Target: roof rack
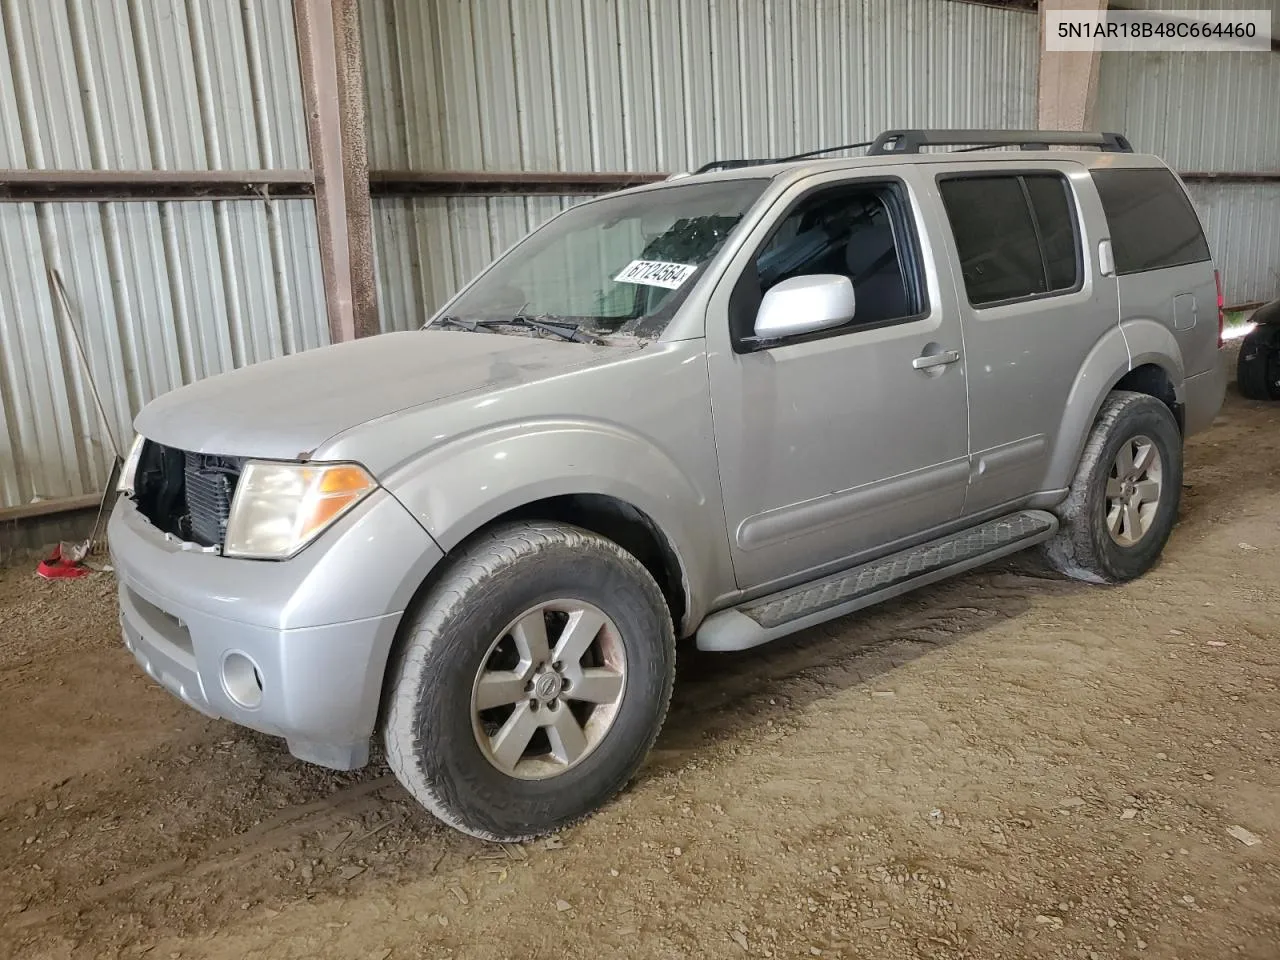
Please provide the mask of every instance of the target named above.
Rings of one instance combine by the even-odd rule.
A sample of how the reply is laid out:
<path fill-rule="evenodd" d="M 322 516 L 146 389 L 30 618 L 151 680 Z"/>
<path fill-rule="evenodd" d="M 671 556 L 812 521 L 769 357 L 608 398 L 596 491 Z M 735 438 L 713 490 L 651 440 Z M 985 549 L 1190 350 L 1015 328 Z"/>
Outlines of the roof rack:
<path fill-rule="evenodd" d="M 1030 130 L 902 129 L 885 131 L 871 141 L 828 147 L 780 158 L 714 160 L 698 168 L 694 174 L 776 163 L 790 162 L 844 150 L 866 147 L 868 156 L 895 154 L 919 154 L 923 146 L 951 146 L 974 150 L 1005 146 L 1016 146 L 1023 150 L 1046 150 L 1050 146 L 1098 147 L 1105 152 L 1134 152 L 1125 135 L 1111 132 L 1054 131 Z"/>
<path fill-rule="evenodd" d="M 768 158 L 759 159 L 739 159 L 710 161 L 695 170 L 694 175 L 719 170 L 725 170 L 736 169 L 750 166 L 771 164 L 779 161 Z"/>
<path fill-rule="evenodd" d="M 917 154 L 925 146 L 961 146 L 977 148 L 1008 146 L 1015 146 L 1023 150 L 1044 150 L 1051 146 L 1080 146 L 1097 147 L 1106 152 L 1134 152 L 1125 135 L 1112 132 L 950 129 L 933 130 L 917 129 L 884 131 L 870 145 L 867 155 L 903 154 Z"/>

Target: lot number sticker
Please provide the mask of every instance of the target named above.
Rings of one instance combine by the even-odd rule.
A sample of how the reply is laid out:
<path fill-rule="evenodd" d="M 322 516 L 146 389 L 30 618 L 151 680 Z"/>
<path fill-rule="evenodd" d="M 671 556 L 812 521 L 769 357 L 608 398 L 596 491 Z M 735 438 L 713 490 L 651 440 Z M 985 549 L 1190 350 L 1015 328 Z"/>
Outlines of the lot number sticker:
<path fill-rule="evenodd" d="M 670 262 L 634 260 L 612 279 L 618 282 L 655 286 L 671 289 L 678 289 L 696 270 L 697 266 Z"/>

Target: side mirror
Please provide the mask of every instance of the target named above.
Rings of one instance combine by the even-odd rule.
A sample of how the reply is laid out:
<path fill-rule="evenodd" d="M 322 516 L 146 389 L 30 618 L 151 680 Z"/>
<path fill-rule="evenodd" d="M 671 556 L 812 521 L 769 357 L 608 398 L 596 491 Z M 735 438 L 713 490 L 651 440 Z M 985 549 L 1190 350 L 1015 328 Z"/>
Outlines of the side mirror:
<path fill-rule="evenodd" d="M 791 278 L 775 285 L 764 295 L 756 317 L 754 332 L 756 340 L 771 340 L 825 329 L 841 325 L 852 319 L 855 313 L 855 292 L 851 281 L 847 276 L 828 274 L 816 274 Z"/>

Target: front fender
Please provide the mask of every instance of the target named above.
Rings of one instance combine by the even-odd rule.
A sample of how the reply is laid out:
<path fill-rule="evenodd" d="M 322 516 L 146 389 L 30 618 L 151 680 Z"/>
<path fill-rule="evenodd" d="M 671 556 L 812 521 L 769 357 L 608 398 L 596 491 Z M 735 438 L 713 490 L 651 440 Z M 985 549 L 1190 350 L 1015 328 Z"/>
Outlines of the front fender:
<path fill-rule="evenodd" d="M 1164 369 L 1172 383 L 1178 400 L 1182 401 L 1183 368 L 1177 342 L 1167 328 L 1153 320 L 1135 319 L 1109 329 L 1095 344 L 1082 363 L 1065 405 L 1057 436 L 1057 443 L 1043 483 L 1043 490 L 1062 490 L 1068 487 L 1073 479 L 1090 430 L 1106 397 L 1121 378 L 1132 369 L 1145 364 L 1155 364 Z"/>
<path fill-rule="evenodd" d="M 596 494 L 614 497 L 645 513 L 657 526 L 680 565 L 686 593 L 685 629 L 691 629 L 706 611 L 711 584 L 732 582 L 718 497 L 701 487 L 651 440 L 611 423 L 584 419 L 549 419 L 508 423 L 460 436 L 399 468 L 383 480 L 386 487 L 409 509 L 443 550 L 450 551 L 478 528 L 515 509 L 544 498 L 576 494 Z"/>

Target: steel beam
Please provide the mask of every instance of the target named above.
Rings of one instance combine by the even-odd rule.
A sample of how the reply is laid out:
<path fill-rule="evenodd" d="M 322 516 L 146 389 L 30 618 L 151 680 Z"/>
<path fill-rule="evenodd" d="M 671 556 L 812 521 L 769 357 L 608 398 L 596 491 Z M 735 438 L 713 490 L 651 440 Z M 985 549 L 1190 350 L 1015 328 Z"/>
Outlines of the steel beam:
<path fill-rule="evenodd" d="M 310 170 L 193 171 L 109 170 L 24 170 L 0 170 L 0 201 L 22 202 L 67 201 L 250 199 L 308 197 L 314 195 L 314 177 Z"/>
<path fill-rule="evenodd" d="M 373 196 L 404 196 L 425 195 L 448 196 L 486 196 L 504 194 L 553 194 L 557 195 L 598 194 L 664 180 L 669 175 L 655 172 L 615 173 L 585 172 L 465 171 L 411 171 L 382 170 L 369 172 L 370 188 Z"/>
<path fill-rule="evenodd" d="M 363 67 L 356 0 L 293 0 L 299 49 L 310 152 L 315 181 L 318 231 L 331 339 L 336 343 L 379 332 L 374 275 L 364 112 Z"/>

